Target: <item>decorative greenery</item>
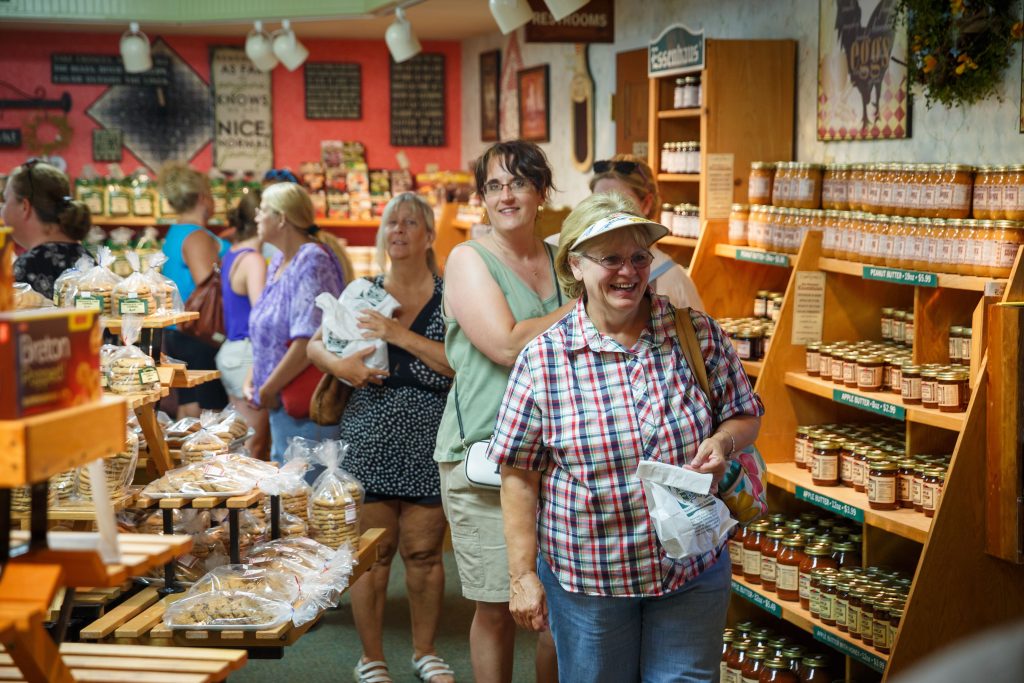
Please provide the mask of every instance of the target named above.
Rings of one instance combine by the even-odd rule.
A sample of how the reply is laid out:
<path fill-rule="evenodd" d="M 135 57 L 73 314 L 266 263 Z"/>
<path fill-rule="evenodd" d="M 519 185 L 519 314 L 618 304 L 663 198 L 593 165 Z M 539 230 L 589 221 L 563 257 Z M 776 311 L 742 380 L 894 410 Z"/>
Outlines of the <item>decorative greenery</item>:
<path fill-rule="evenodd" d="M 73 130 L 65 115 L 49 116 L 45 114 L 38 114 L 30 119 L 24 126 L 24 141 L 27 148 L 31 151 L 48 157 L 53 153 L 67 148 L 72 140 Z M 54 128 L 52 137 L 46 140 L 40 139 L 39 133 L 41 128 Z"/>
<path fill-rule="evenodd" d="M 1002 74 L 1009 65 L 1014 43 L 1022 37 L 1024 26 L 1018 19 L 1020 12 L 1020 0 L 898 0 L 893 25 L 905 18 L 910 39 L 910 49 L 908 69 L 911 80 L 922 85 L 928 106 L 937 100 L 948 107 L 972 104 L 995 95 L 1001 101 Z"/>

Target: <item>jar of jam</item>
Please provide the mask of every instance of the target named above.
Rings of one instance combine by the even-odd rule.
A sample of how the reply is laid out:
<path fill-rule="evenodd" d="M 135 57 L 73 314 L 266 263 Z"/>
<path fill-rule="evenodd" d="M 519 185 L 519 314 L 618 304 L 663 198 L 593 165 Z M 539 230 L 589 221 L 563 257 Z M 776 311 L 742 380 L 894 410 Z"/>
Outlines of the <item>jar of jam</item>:
<path fill-rule="evenodd" d="M 771 653 L 767 647 L 755 647 L 748 650 L 747 655 L 741 670 L 741 683 L 758 683 L 760 675 L 766 661 Z"/>
<path fill-rule="evenodd" d="M 810 609 L 810 590 L 811 572 L 817 569 L 822 569 L 826 568 L 837 569 L 839 565 L 831 555 L 831 547 L 827 544 L 818 544 L 809 546 L 804 549 L 804 557 L 800 564 L 799 571 L 799 603 L 805 609 Z"/>
<path fill-rule="evenodd" d="M 960 339 L 960 364 L 964 366 L 970 366 L 972 354 L 971 350 L 973 333 L 972 328 L 968 327 L 963 327 Z"/>
<path fill-rule="evenodd" d="M 736 525 L 738 530 L 733 534 L 728 543 L 731 567 L 731 574 L 734 576 L 743 576 L 743 544 L 745 540 L 748 528 L 741 525 Z"/>
<path fill-rule="evenodd" d="M 791 189 L 795 189 L 789 206 L 794 208 L 815 209 L 820 208 L 821 202 L 822 166 L 818 164 L 804 163 L 798 163 L 790 166 L 795 166 L 794 173 L 795 183 L 791 183 Z"/>
<path fill-rule="evenodd" d="M 831 380 L 833 384 L 844 385 L 844 375 L 846 362 L 846 358 L 848 351 L 845 347 L 834 348 L 831 357 Z"/>
<path fill-rule="evenodd" d="M 888 639 L 889 621 L 889 600 L 880 600 L 875 603 L 872 627 L 872 639 L 874 647 L 878 652 L 885 654 L 890 654 L 890 643 Z"/>
<path fill-rule="evenodd" d="M 817 342 L 812 342 L 807 344 L 805 352 L 805 372 L 810 376 L 818 376 L 820 368 L 820 350 L 821 344 Z"/>
<path fill-rule="evenodd" d="M 892 339 L 892 326 L 893 322 L 894 308 L 890 307 L 883 307 L 881 310 L 880 322 L 881 334 L 881 339 L 884 341 L 888 341 Z"/>
<path fill-rule="evenodd" d="M 783 538 L 776 562 L 776 592 L 781 601 L 794 602 L 799 601 L 800 581 L 800 565 L 805 557 L 803 551 L 804 541 L 802 536 L 798 534 L 791 534 Z"/>
<path fill-rule="evenodd" d="M 812 655 L 804 657 L 801 661 L 799 677 L 800 683 L 829 683 L 832 679 L 828 671 L 828 659 L 823 655 Z"/>
<path fill-rule="evenodd" d="M 767 647 L 768 642 L 773 637 L 773 633 L 771 629 L 766 627 L 757 627 L 750 632 L 749 639 L 753 641 L 755 647 Z"/>
<path fill-rule="evenodd" d="M 872 463 L 870 467 L 867 490 L 869 507 L 876 510 L 894 510 L 899 507 L 898 496 L 898 478 L 899 466 L 895 463 L 883 460 Z"/>
<path fill-rule="evenodd" d="M 949 360 L 951 365 L 960 365 L 960 338 L 963 332 L 963 326 L 950 326 L 948 340 L 948 350 Z"/>
<path fill-rule="evenodd" d="M 826 381 L 831 381 L 831 364 L 833 349 L 831 345 L 825 344 L 821 344 L 819 351 L 819 378 Z"/>
<path fill-rule="evenodd" d="M 837 561 L 839 568 L 859 568 L 861 564 L 861 557 L 857 549 L 857 545 L 847 539 L 833 542 L 832 549 L 832 556 Z"/>
<path fill-rule="evenodd" d="M 846 621 L 847 625 L 845 632 L 848 632 L 851 638 L 859 640 L 861 638 L 860 633 L 860 625 L 861 613 L 866 589 L 861 583 L 851 584 L 849 593 L 847 617 Z"/>
<path fill-rule="evenodd" d="M 897 344 L 902 345 L 904 342 L 904 331 L 906 311 L 899 309 L 895 309 L 893 314 L 892 331 L 892 341 Z"/>
<path fill-rule="evenodd" d="M 921 404 L 923 408 L 934 409 L 938 408 L 938 402 L 937 387 L 938 389 L 937 376 L 939 373 L 939 369 L 933 366 L 924 366 L 921 371 Z"/>
<path fill-rule="evenodd" d="M 851 580 L 841 575 L 836 582 L 836 592 L 833 613 L 836 628 L 842 632 L 847 632 L 848 628 L 847 623 L 847 617 L 849 605 L 849 596 Z"/>
<path fill-rule="evenodd" d="M 966 410 L 970 395 L 969 380 L 969 373 L 965 370 L 951 370 L 953 371 L 938 373 L 937 378 L 938 409 L 942 412 L 962 412 Z"/>
<path fill-rule="evenodd" d="M 911 494 L 914 511 L 923 512 L 923 483 L 925 475 L 925 471 L 929 466 L 925 463 L 919 461 L 915 464 L 914 471 L 914 477 L 911 484 Z"/>
<path fill-rule="evenodd" d="M 736 633 L 734 629 L 726 628 L 723 632 L 723 638 L 722 653 L 720 661 L 720 681 L 724 681 L 726 677 L 728 658 L 732 651 L 732 644 L 736 639 Z"/>
<path fill-rule="evenodd" d="M 777 577 L 777 558 L 782 546 L 782 542 L 785 536 L 785 530 L 781 528 L 775 528 L 767 531 L 764 535 L 761 547 L 761 567 L 760 572 L 761 584 L 766 592 L 775 593 Z"/>
<path fill-rule="evenodd" d="M 844 486 L 852 488 L 852 472 L 854 457 L 854 450 L 855 446 L 852 441 L 845 441 L 840 452 L 840 483 Z"/>
<path fill-rule="evenodd" d="M 811 467 L 811 475 L 813 483 L 817 486 L 836 486 L 839 482 L 839 454 L 841 449 L 838 443 L 828 440 L 821 440 L 813 443 Z"/>
<path fill-rule="evenodd" d="M 798 426 L 796 432 L 796 436 L 794 446 L 794 462 L 797 467 L 806 470 L 810 470 L 810 461 L 812 453 L 812 441 L 811 437 L 812 427 L 808 426 Z"/>
<path fill-rule="evenodd" d="M 748 225 L 750 210 L 749 204 L 732 204 L 729 219 L 727 240 L 729 244 L 739 246 L 746 246 L 748 243 Z"/>
<path fill-rule="evenodd" d="M 825 574 L 820 580 L 820 596 L 818 601 L 819 605 L 818 615 L 820 620 L 827 625 L 836 626 L 836 614 L 837 580 L 836 576 Z"/>
<path fill-rule="evenodd" d="M 856 374 L 857 379 L 856 384 L 858 389 L 865 391 L 873 392 L 882 391 L 883 387 L 883 380 L 885 364 L 882 357 L 876 354 L 863 354 L 857 357 Z"/>
<path fill-rule="evenodd" d="M 863 446 L 854 447 L 854 453 L 853 460 L 851 464 L 851 480 L 852 486 L 856 491 L 866 493 L 868 477 L 867 460 L 868 448 Z"/>
<path fill-rule="evenodd" d="M 868 646 L 873 646 L 874 640 L 874 613 L 877 600 L 877 590 L 865 596 L 862 602 L 861 615 L 859 629 L 861 640 Z"/>
<path fill-rule="evenodd" d="M 914 365 L 905 365 L 902 367 L 901 380 L 901 394 L 902 402 L 907 405 L 922 405 L 922 398 L 921 383 L 922 367 Z"/>
<path fill-rule="evenodd" d="M 915 461 L 911 459 L 904 459 L 899 461 L 899 466 L 897 483 L 898 483 L 897 499 L 900 507 L 905 508 L 913 508 L 912 488 L 913 484 L 914 476 Z"/>
<path fill-rule="evenodd" d="M 773 183 L 776 171 L 775 163 L 759 162 L 752 162 L 748 183 L 748 204 L 772 205 L 772 193 Z"/>
<path fill-rule="evenodd" d="M 750 633 L 754 630 L 755 626 L 753 621 L 744 620 L 736 623 L 734 627 L 735 637 L 734 642 L 742 640 L 749 639 Z"/>
<path fill-rule="evenodd" d="M 922 510 L 926 517 L 930 518 L 934 516 L 941 500 L 945 476 L 945 470 L 941 468 L 931 468 L 925 470 L 923 474 L 921 495 L 922 503 Z"/>
<path fill-rule="evenodd" d="M 742 683 L 742 669 L 746 660 L 747 652 L 754 647 L 753 641 L 749 639 L 735 640 L 732 645 L 732 651 L 728 659 L 726 672 L 725 683 Z"/>
<path fill-rule="evenodd" d="M 743 579 L 752 584 L 760 584 L 761 554 L 760 550 L 763 539 L 768 530 L 769 525 L 767 521 L 763 520 L 749 525 L 743 544 Z"/>
<path fill-rule="evenodd" d="M 1002 221 L 997 221 L 994 228 L 992 243 L 990 247 L 991 251 L 989 272 L 992 277 L 1005 278 L 1009 277 L 1013 265 L 1022 242 L 1024 242 L 1024 227 L 1020 222 Z"/>
<path fill-rule="evenodd" d="M 767 318 L 768 303 L 771 296 L 771 292 L 767 290 L 758 290 L 755 297 L 754 304 L 754 317 L 759 318 Z"/>
<path fill-rule="evenodd" d="M 901 394 L 902 372 L 904 366 L 908 361 L 904 356 L 892 356 L 888 364 L 888 369 L 889 381 L 888 390 L 893 393 Z"/>
<path fill-rule="evenodd" d="M 738 357 L 742 360 L 758 360 L 763 357 L 764 335 L 763 331 L 759 328 L 749 326 L 747 327 L 742 327 L 733 335 L 733 343 Z"/>
<path fill-rule="evenodd" d="M 775 657 L 765 660 L 764 667 L 760 674 L 759 683 L 799 683 L 799 678 L 790 668 L 789 662 L 785 658 L 779 657 Z"/>
<path fill-rule="evenodd" d="M 889 622 L 887 636 L 887 640 L 890 646 L 890 650 L 894 646 L 901 621 L 903 616 L 904 608 L 900 602 L 896 602 L 888 608 L 889 618 Z"/>
<path fill-rule="evenodd" d="M 827 570 L 816 569 L 812 571 L 809 586 L 809 612 L 812 619 L 818 619 L 820 614 L 821 586 L 821 581 Z"/>

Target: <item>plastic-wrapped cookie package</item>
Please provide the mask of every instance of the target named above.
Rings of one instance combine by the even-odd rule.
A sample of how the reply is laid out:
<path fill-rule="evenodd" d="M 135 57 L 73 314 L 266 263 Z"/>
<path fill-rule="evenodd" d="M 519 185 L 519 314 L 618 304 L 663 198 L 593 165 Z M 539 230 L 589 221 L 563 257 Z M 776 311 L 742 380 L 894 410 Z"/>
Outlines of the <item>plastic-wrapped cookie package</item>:
<path fill-rule="evenodd" d="M 229 496 L 239 496 L 247 494 L 256 486 L 257 480 L 248 478 L 242 473 L 236 471 L 226 463 L 214 458 L 168 471 L 165 475 L 147 485 L 143 490 L 143 495 L 150 498 L 182 497 L 191 498 L 214 495 Z"/>
<path fill-rule="evenodd" d="M 335 548 L 346 542 L 358 547 L 359 529 L 359 516 L 364 494 L 363 486 L 339 466 L 349 446 L 341 441 L 330 440 L 320 444 L 314 452 L 314 459 L 326 468 L 313 483 L 313 495 L 309 504 L 309 522 L 314 538 L 325 545 Z"/>
<path fill-rule="evenodd" d="M 168 606 L 163 619 L 165 626 L 172 629 L 187 630 L 244 630 L 248 631 L 269 630 L 288 622 L 292 617 L 292 605 L 280 600 L 273 600 L 250 593 L 238 591 L 209 591 L 183 598 Z"/>
<path fill-rule="evenodd" d="M 283 457 L 285 463 L 274 476 L 266 478 L 260 482 L 260 489 L 266 494 L 280 496 L 282 512 L 293 515 L 301 519 L 303 523 L 308 524 L 309 506 L 312 488 L 304 478 L 317 443 L 301 437 L 292 437 Z"/>
<path fill-rule="evenodd" d="M 54 305 L 61 307 L 74 307 L 74 294 L 77 289 L 79 279 L 88 271 L 96 265 L 94 260 L 87 255 L 79 258 L 73 267 L 62 272 L 54 281 L 53 294 Z"/>
<path fill-rule="evenodd" d="M 227 564 L 211 570 L 188 590 L 189 596 L 216 591 L 240 591 L 270 599 L 293 603 L 298 599 L 300 582 L 295 575 L 266 568 L 244 564 Z"/>
<path fill-rule="evenodd" d="M 156 304 L 156 314 L 170 314 L 180 312 L 184 310 L 183 302 L 178 288 L 175 282 L 163 274 L 160 269 L 167 260 L 167 256 L 159 250 L 148 255 L 142 275 L 150 282 L 151 288 Z"/>
<path fill-rule="evenodd" d="M 135 431 L 126 425 L 125 448 L 112 456 L 103 458 L 103 465 L 108 494 L 112 501 L 118 501 L 127 495 L 134 477 L 139 455 L 139 441 Z M 78 495 L 85 501 L 92 501 L 92 489 L 91 476 L 87 467 L 79 469 L 78 478 Z"/>
<path fill-rule="evenodd" d="M 152 281 L 142 273 L 139 256 L 135 252 L 129 251 L 125 257 L 130 267 L 130 272 L 127 276 L 114 286 L 112 291 L 111 312 L 113 316 L 120 316 L 128 314 L 145 316 L 155 314 L 158 308 L 158 304 L 154 292 Z"/>
<path fill-rule="evenodd" d="M 183 463 L 188 464 L 200 462 L 212 456 L 228 452 L 228 442 L 212 432 L 212 428 L 217 424 L 218 413 L 211 410 L 203 410 L 200 416 L 200 429 L 182 441 L 180 447 Z"/>
<path fill-rule="evenodd" d="M 120 283 L 121 278 L 110 269 L 115 259 L 110 249 L 102 246 L 98 251 L 99 263 L 81 274 L 77 279 L 67 302 L 63 293 L 61 295 L 61 304 L 68 307 L 83 309 L 94 310 L 108 315 L 112 313 L 112 298 L 114 287 Z"/>
<path fill-rule="evenodd" d="M 126 315 L 122 317 L 121 334 L 124 345 L 110 355 L 107 374 L 107 388 L 115 393 L 124 394 L 157 391 L 160 386 L 160 380 L 153 359 L 135 345 L 140 336 L 142 327 L 142 315 Z"/>

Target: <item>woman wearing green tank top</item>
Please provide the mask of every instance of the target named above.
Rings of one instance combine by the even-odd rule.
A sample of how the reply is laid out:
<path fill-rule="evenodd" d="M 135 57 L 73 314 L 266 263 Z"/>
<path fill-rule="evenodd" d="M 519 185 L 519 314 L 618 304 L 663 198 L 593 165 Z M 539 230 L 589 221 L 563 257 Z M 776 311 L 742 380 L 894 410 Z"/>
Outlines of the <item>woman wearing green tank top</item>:
<path fill-rule="evenodd" d="M 482 683 L 511 681 L 516 626 L 508 610 L 509 578 L 499 491 L 469 484 L 462 463 L 466 444 L 490 437 L 513 363 L 526 344 L 566 314 L 574 305 L 562 295 L 553 269 L 553 253 L 534 232 L 537 211 L 552 190 L 552 174 L 545 155 L 537 145 L 522 140 L 495 144 L 478 159 L 475 172 L 477 191 L 483 197 L 492 230 L 486 237 L 456 247 L 448 257 L 445 275 L 444 311 L 447 325 L 445 344 L 447 359 L 456 372 L 456 389 L 450 392 L 434 452 L 440 468 L 442 500 L 451 531 L 464 596 L 477 604 L 469 638 L 475 680 Z M 557 665 L 550 633 L 542 633 L 538 646 L 536 680 L 557 680 Z"/>

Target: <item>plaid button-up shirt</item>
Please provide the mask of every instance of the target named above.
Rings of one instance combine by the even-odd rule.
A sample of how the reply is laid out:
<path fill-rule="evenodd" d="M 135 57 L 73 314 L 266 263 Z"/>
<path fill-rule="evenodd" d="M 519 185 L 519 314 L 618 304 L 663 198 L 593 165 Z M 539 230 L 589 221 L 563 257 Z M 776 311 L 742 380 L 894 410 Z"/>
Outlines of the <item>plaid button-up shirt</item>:
<path fill-rule="evenodd" d="M 734 415 L 763 415 L 763 405 L 752 389 L 733 347 L 715 321 L 699 311 L 690 312 L 705 361 L 714 406 L 710 406 L 677 343 L 674 321 L 675 310 L 664 297 L 651 296 L 651 322 L 630 349 L 599 333 L 587 316 L 582 300 L 568 315 L 525 347 L 516 362 L 499 412 L 488 456 L 495 462 L 523 470 L 542 470 L 538 519 L 539 549 L 563 587 L 572 592 L 605 596 L 655 596 L 673 592 L 713 564 L 722 549 L 682 561 L 669 558 L 660 545 L 650 519 L 643 489 L 634 472 L 641 458 L 683 466 L 718 425 Z"/>

